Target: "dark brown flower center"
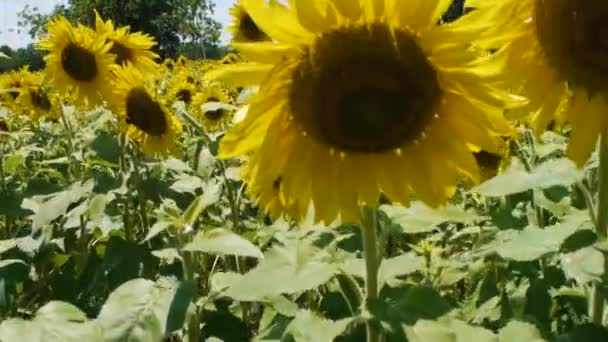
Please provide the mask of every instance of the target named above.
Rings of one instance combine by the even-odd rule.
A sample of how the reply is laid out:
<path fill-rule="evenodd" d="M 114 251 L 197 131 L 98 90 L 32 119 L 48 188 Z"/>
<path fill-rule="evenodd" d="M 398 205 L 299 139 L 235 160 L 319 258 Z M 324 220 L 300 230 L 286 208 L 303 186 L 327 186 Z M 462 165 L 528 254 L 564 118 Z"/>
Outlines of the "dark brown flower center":
<path fill-rule="evenodd" d="M 191 102 L 192 98 L 192 94 L 190 90 L 186 89 L 182 89 L 177 92 L 176 96 L 176 100 L 185 102 L 187 104 Z"/>
<path fill-rule="evenodd" d="M 72 78 L 78 81 L 85 82 L 89 82 L 94 80 L 98 73 L 97 62 L 94 54 L 86 49 L 73 43 L 69 43 L 63 50 L 61 54 L 61 61 L 63 70 Z"/>
<path fill-rule="evenodd" d="M 128 62 L 134 63 L 133 56 L 133 51 L 130 49 L 119 43 L 115 41 L 112 41 L 112 48 L 108 51 L 112 54 L 116 55 L 115 63 L 119 65 L 126 65 L 127 61 Z"/>
<path fill-rule="evenodd" d="M 413 35 L 404 30 L 393 29 L 383 24 L 374 24 L 368 26 L 348 27 L 331 31 L 320 36 L 316 41 L 301 57 L 293 75 L 293 81 L 290 91 L 290 106 L 295 119 L 311 137 L 333 148 L 351 152 L 372 153 L 394 150 L 413 142 L 422 135 L 428 123 L 434 116 L 441 94 L 436 72 L 417 43 Z"/>
<path fill-rule="evenodd" d="M 43 90 L 39 89 L 29 89 L 29 94 L 31 98 L 32 104 L 35 107 L 42 110 L 47 111 L 51 110 L 52 106 L 50 101 L 47 95 Z"/>
<path fill-rule="evenodd" d="M 549 62 L 555 69 L 563 80 L 570 82 L 576 87 L 583 87 L 592 93 L 598 91 L 608 91 L 608 20 L 608 1 L 602 0 L 537 0 L 535 16 L 537 31 L 540 43 L 546 55 Z"/>
<path fill-rule="evenodd" d="M 224 110 L 222 109 L 216 109 L 218 110 L 213 110 L 205 111 L 204 115 L 205 115 L 206 118 L 211 121 L 214 121 L 218 120 L 222 118 L 224 114 Z"/>
<path fill-rule="evenodd" d="M 127 117 L 126 122 L 137 127 L 149 135 L 158 137 L 164 134 L 167 130 L 167 121 L 164 110 L 158 102 L 154 101 L 145 89 L 141 88 L 134 88 L 128 92 L 126 100 L 126 111 Z"/>

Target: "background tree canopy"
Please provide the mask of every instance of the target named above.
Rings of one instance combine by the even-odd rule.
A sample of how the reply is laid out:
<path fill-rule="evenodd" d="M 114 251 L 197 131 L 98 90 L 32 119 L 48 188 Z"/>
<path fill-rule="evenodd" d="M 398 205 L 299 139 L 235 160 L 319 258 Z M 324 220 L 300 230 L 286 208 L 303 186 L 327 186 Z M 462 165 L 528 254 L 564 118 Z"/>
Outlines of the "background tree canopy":
<path fill-rule="evenodd" d="M 71 21 L 93 26 L 95 18 L 93 9 L 97 10 L 105 20 L 110 19 L 118 26 L 130 25 L 132 31 L 142 31 L 155 37 L 158 42 L 156 50 L 162 57 L 174 57 L 182 52 L 182 45 L 187 44 L 190 51 L 193 44 L 199 47 L 200 54 L 208 58 L 217 58 L 222 53 L 219 44 L 221 24 L 213 19 L 214 3 L 210 0 L 68 0 L 67 5 L 58 5 L 51 14 L 47 15 L 40 14 L 36 8 L 27 6 L 19 13 L 21 19 L 20 26 L 29 28 L 29 33 L 33 38 L 44 32 L 48 20 L 56 15 L 63 15 Z"/>

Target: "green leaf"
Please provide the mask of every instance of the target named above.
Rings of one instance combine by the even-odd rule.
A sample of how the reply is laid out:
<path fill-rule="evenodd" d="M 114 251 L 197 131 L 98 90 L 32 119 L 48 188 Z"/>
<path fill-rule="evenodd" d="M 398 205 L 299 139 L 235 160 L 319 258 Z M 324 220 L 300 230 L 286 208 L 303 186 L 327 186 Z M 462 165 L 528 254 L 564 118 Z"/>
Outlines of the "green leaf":
<path fill-rule="evenodd" d="M 388 333 L 391 341 L 402 341 L 406 340 L 403 324 L 412 325 L 421 319 L 431 320 L 439 318 L 449 311 L 450 307 L 446 301 L 433 289 L 429 287 L 417 286 L 410 287 L 390 288 L 386 287 L 381 291 L 379 299 L 371 301 L 369 311 L 373 317 L 373 322 L 378 321 L 383 322 L 383 326 L 390 326 Z"/>
<path fill-rule="evenodd" d="M 529 342 L 540 342 L 544 341 L 540 333 L 536 327 L 532 324 L 518 321 L 510 321 L 504 328 L 500 330 L 498 342 L 503 342 L 524 341 Z"/>
<path fill-rule="evenodd" d="M 91 180 L 84 183 L 74 183 L 69 189 L 55 194 L 40 196 L 36 196 L 24 199 L 22 206 L 24 209 L 28 209 L 35 213 L 31 216 L 32 222 L 32 228 L 37 230 L 65 214 L 67 209 L 74 203 L 78 202 L 82 197 L 86 196 L 92 192 L 94 183 Z"/>
<path fill-rule="evenodd" d="M 435 209 L 431 208 L 420 202 L 413 202 L 409 208 L 405 208 L 400 206 L 386 205 L 382 205 L 379 209 L 385 212 L 391 221 L 400 226 L 404 233 L 413 234 L 430 232 L 436 229 L 438 225 L 448 222 L 453 223 L 465 223 L 469 224 L 485 220 L 486 218 L 473 213 L 465 211 L 460 207 L 449 204 L 443 207 Z"/>
<path fill-rule="evenodd" d="M 166 315 L 166 323 L 165 334 L 169 334 L 182 328 L 186 320 L 186 316 L 189 307 L 195 295 L 195 290 L 189 282 L 180 282 L 175 291 L 168 311 Z"/>
<path fill-rule="evenodd" d="M 11 59 L 9 56 L 1 52 L 0 53 L 0 59 Z"/>
<path fill-rule="evenodd" d="M 533 226 L 526 227 L 522 230 L 507 230 L 498 232 L 493 243 L 487 245 L 484 249 L 491 253 L 495 252 L 502 257 L 509 260 L 522 261 L 530 261 L 538 259 L 547 254 L 559 251 L 562 244 L 569 237 L 577 232 L 589 220 L 585 212 L 577 215 L 568 216 L 565 221 L 553 226 L 548 226 L 543 229 Z"/>
<path fill-rule="evenodd" d="M 404 326 L 405 333 L 409 342 L 457 342 L 461 341 L 488 342 L 496 342 L 496 336 L 490 331 L 480 327 L 475 327 L 458 320 L 443 319 L 437 321 L 421 320 L 412 326 Z"/>
<path fill-rule="evenodd" d="M 30 266 L 22 260 L 16 259 L 10 259 L 6 260 L 0 260 L 0 279 L 11 284 L 24 281 L 28 278 L 30 270 Z"/>
<path fill-rule="evenodd" d="M 218 200 L 221 193 L 222 188 L 220 182 L 210 182 L 205 184 L 203 194 L 199 196 L 192 202 L 184 213 L 182 220 L 185 223 L 183 224 L 192 226 L 205 209 L 210 205 L 214 203 Z"/>
<path fill-rule="evenodd" d="M 202 188 L 203 184 L 202 179 L 197 176 L 192 176 L 184 174 L 180 176 L 177 181 L 172 184 L 170 188 L 172 190 L 179 193 L 189 193 L 194 194 L 198 190 Z"/>
<path fill-rule="evenodd" d="M 565 273 L 569 278 L 573 278 L 580 284 L 584 284 L 595 280 L 600 281 L 605 271 L 605 259 L 603 254 L 594 247 L 587 247 L 571 253 L 561 255 L 561 264 Z"/>
<path fill-rule="evenodd" d="M 88 341 L 99 342 L 103 341 L 101 328 L 93 322 L 87 320 L 83 312 L 71 304 L 57 301 L 52 301 L 39 309 L 32 321 L 27 321 L 20 319 L 11 319 L 4 322 L 0 325 L 0 340 L 7 341 L 58 341 L 75 342 Z"/>
<path fill-rule="evenodd" d="M 293 242 L 293 244 L 284 247 L 280 246 L 275 246 L 265 253 L 264 258 L 257 267 L 245 274 L 233 285 L 226 291 L 225 295 L 234 299 L 242 301 L 256 301 L 282 294 L 292 294 L 316 288 L 330 280 L 338 270 L 336 265 L 328 262 L 329 257 L 326 252 L 304 243 Z"/>
<path fill-rule="evenodd" d="M 537 188 L 547 188 L 558 185 L 568 186 L 582 179 L 584 174 L 583 170 L 577 168 L 573 162 L 566 158 L 552 159 L 542 164 L 531 172 L 525 171 L 521 165 L 517 163 L 513 163 L 504 173 L 493 178 L 479 185 L 472 190 L 485 196 L 498 197 L 522 192 Z"/>
<path fill-rule="evenodd" d="M 0 240 L 0 254 L 1 254 L 14 248 L 17 246 L 17 241 L 14 239 L 10 239 L 6 240 Z"/>
<path fill-rule="evenodd" d="M 167 327 L 173 329 L 179 324 L 178 320 L 173 320 L 168 316 L 176 297 L 176 291 L 175 284 L 162 284 L 158 285 L 147 279 L 134 279 L 122 285 L 111 293 L 101 310 L 97 321 L 103 328 L 105 341 L 161 341 Z M 177 298 L 176 310 L 180 310 L 177 318 L 181 319 L 183 306 L 183 298 Z M 180 292 L 179 296 L 184 295 Z"/>
<path fill-rule="evenodd" d="M 258 258 L 262 258 L 263 256 L 262 252 L 254 244 L 238 235 L 226 229 L 220 228 L 209 230 L 201 231 L 193 238 L 192 242 L 188 243 L 183 249 L 187 251 L 202 252 L 212 254 L 246 256 Z"/>
<path fill-rule="evenodd" d="M 413 253 L 409 253 L 388 259 L 384 259 L 380 265 L 378 279 L 380 288 L 387 282 L 399 276 L 407 275 L 423 269 L 425 266 L 425 262 L 424 258 Z"/>
<path fill-rule="evenodd" d="M 302 310 L 297 313 L 293 321 L 288 326 L 285 332 L 285 334 L 291 335 L 295 341 L 308 341 L 331 342 L 345 331 L 348 325 L 352 322 L 353 318 L 348 318 L 334 321 L 323 318 L 312 312 L 307 310 Z"/>

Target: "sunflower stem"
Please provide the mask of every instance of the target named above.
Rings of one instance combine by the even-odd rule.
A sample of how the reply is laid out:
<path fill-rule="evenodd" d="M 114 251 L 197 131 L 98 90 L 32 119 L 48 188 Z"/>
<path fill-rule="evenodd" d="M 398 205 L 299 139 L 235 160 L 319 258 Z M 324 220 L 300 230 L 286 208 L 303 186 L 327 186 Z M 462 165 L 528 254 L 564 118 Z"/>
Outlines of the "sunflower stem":
<path fill-rule="evenodd" d="M 608 207 L 608 134 L 603 133 L 600 139 L 599 156 L 598 185 L 599 185 L 597 205 L 596 206 L 595 223 L 596 233 L 601 242 L 607 239 Z M 595 283 L 592 290 L 591 303 L 591 318 L 592 322 L 598 325 L 603 325 L 604 307 L 605 300 L 601 290 L 601 285 Z"/>
<path fill-rule="evenodd" d="M 369 313 L 371 304 L 377 299 L 379 294 L 378 287 L 378 275 L 380 260 L 378 248 L 377 228 L 377 209 L 365 208 L 361 208 L 363 250 L 366 268 L 366 276 L 365 283 L 366 289 L 365 308 Z M 370 319 L 367 323 L 367 342 L 377 342 L 381 341 L 381 332 L 378 325 L 374 324 Z"/>
<path fill-rule="evenodd" d="M 176 244 L 178 252 L 182 259 L 183 277 L 185 282 L 188 283 L 195 292 L 193 297 L 197 302 L 199 297 L 198 286 L 195 281 L 194 274 L 194 267 L 195 263 L 191 252 L 185 251 L 184 252 L 183 247 L 186 243 L 182 228 L 178 229 L 176 235 Z M 187 333 L 189 342 L 197 342 L 201 340 L 200 333 L 200 315 L 198 309 L 195 304 L 195 309 L 190 314 L 187 324 Z"/>

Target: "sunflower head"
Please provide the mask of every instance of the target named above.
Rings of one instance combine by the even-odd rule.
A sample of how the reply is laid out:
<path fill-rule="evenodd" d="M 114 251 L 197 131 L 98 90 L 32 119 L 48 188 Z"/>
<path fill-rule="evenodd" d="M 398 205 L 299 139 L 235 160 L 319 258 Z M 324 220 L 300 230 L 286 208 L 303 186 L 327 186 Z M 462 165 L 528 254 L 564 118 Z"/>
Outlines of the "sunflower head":
<path fill-rule="evenodd" d="M 111 44 L 106 42 L 105 37 L 100 37 L 93 31 L 83 26 L 74 27 L 66 18 L 59 16 L 51 21 L 48 25 L 48 33 L 38 44 L 38 48 L 49 53 L 44 57 L 46 64 L 45 74 L 52 82 L 55 88 L 64 95 L 71 93 L 77 104 L 91 106 L 101 103 L 103 98 L 110 93 L 109 80 L 111 75 L 110 68 L 116 55 L 109 54 Z"/>
<path fill-rule="evenodd" d="M 381 194 L 407 206 L 412 196 L 432 206 L 442 205 L 453 194 L 462 174 L 479 181 L 479 168 L 472 152 L 482 149 L 495 154 L 499 149 L 493 137 L 510 134 L 511 128 L 502 115 L 504 106 L 520 105 L 519 100 L 494 86 L 493 81 L 502 67 L 500 61 L 473 53 L 463 38 L 481 34 L 482 26 L 459 27 L 437 24 L 451 1 L 433 0 L 391 1 L 377 0 L 291 0 L 288 5 L 260 0 L 244 0 L 239 3 L 257 25 L 272 40 L 254 43 L 233 43 L 234 48 L 249 62 L 219 67 L 207 77 L 239 86 L 259 85 L 259 91 L 250 101 L 246 117 L 227 132 L 220 146 L 220 157 L 227 158 L 254 153 L 249 162 L 246 180 L 263 208 L 278 200 L 282 209 L 298 219 L 307 213 L 312 201 L 316 219 L 330 223 L 338 216 L 345 222 L 359 221 L 360 205 L 376 206 Z"/>
<path fill-rule="evenodd" d="M 5 103 L 8 107 L 12 107 L 19 96 L 23 89 L 36 86 L 40 83 L 40 79 L 39 74 L 30 72 L 28 66 L 25 66 L 20 69 L 12 71 L 4 74 L 0 74 L 0 102 Z"/>
<path fill-rule="evenodd" d="M 226 128 L 232 118 L 232 111 L 227 109 L 224 105 L 228 103 L 229 99 L 224 92 L 219 86 L 210 86 L 195 95 L 192 104 L 191 109 L 195 117 L 199 119 L 205 129 L 211 133 L 220 131 Z"/>
<path fill-rule="evenodd" d="M 29 86 L 22 89 L 17 99 L 17 102 L 22 113 L 33 120 L 48 119 L 54 120 L 59 118 L 61 109 L 61 103 L 59 98 L 56 94 L 49 92 L 49 89 L 41 86 Z"/>
<path fill-rule="evenodd" d="M 196 74 L 189 68 L 180 68 L 179 72 L 174 72 L 170 77 L 168 81 L 167 92 L 167 97 L 170 102 L 181 101 L 188 105 L 192 102 L 194 96 L 197 92 L 197 90 L 200 86 L 200 82 Z"/>
<path fill-rule="evenodd" d="M 129 27 L 115 28 L 111 20 L 104 22 L 97 11 L 95 11 L 96 19 L 96 25 L 95 29 L 99 36 L 105 36 L 108 43 L 111 43 L 110 53 L 115 55 L 115 63 L 121 66 L 130 63 L 138 69 L 145 75 L 157 73 L 158 66 L 155 61 L 159 56 L 150 50 L 156 45 L 155 39 L 150 36 L 139 32 L 131 33 Z"/>
<path fill-rule="evenodd" d="M 537 0 L 531 1 L 499 0 L 494 2 L 475 1 L 478 9 L 465 17 L 464 21 L 473 26 L 488 22 L 493 24 L 493 28 L 480 35 L 481 46 L 500 49 L 498 54 L 505 57 L 508 72 L 503 75 L 505 84 L 529 98 L 530 105 L 522 113 L 533 113 L 530 117 L 532 126 L 539 135 L 554 123 L 560 126 L 565 123 L 571 126 L 570 141 L 568 145 L 568 156 L 581 166 L 586 162 L 594 149 L 601 130 L 605 128 L 608 120 L 604 113 L 608 110 L 608 33 L 608 25 L 604 19 L 608 14 L 608 2 L 596 0 Z"/>
<path fill-rule="evenodd" d="M 182 131 L 182 124 L 158 96 L 154 88 L 135 67 L 129 64 L 125 68 L 115 69 L 116 77 L 113 81 L 114 94 L 113 99 L 113 105 L 118 113 L 122 130 L 127 132 L 128 137 L 136 142 L 145 154 L 165 156 L 176 152 L 178 141 Z"/>
<path fill-rule="evenodd" d="M 250 42 L 267 41 L 271 40 L 260 28 L 254 21 L 243 5 L 243 1 L 238 0 L 231 9 L 230 12 L 232 19 L 231 24 L 228 29 L 232 36 L 232 40 L 235 42 Z"/>

